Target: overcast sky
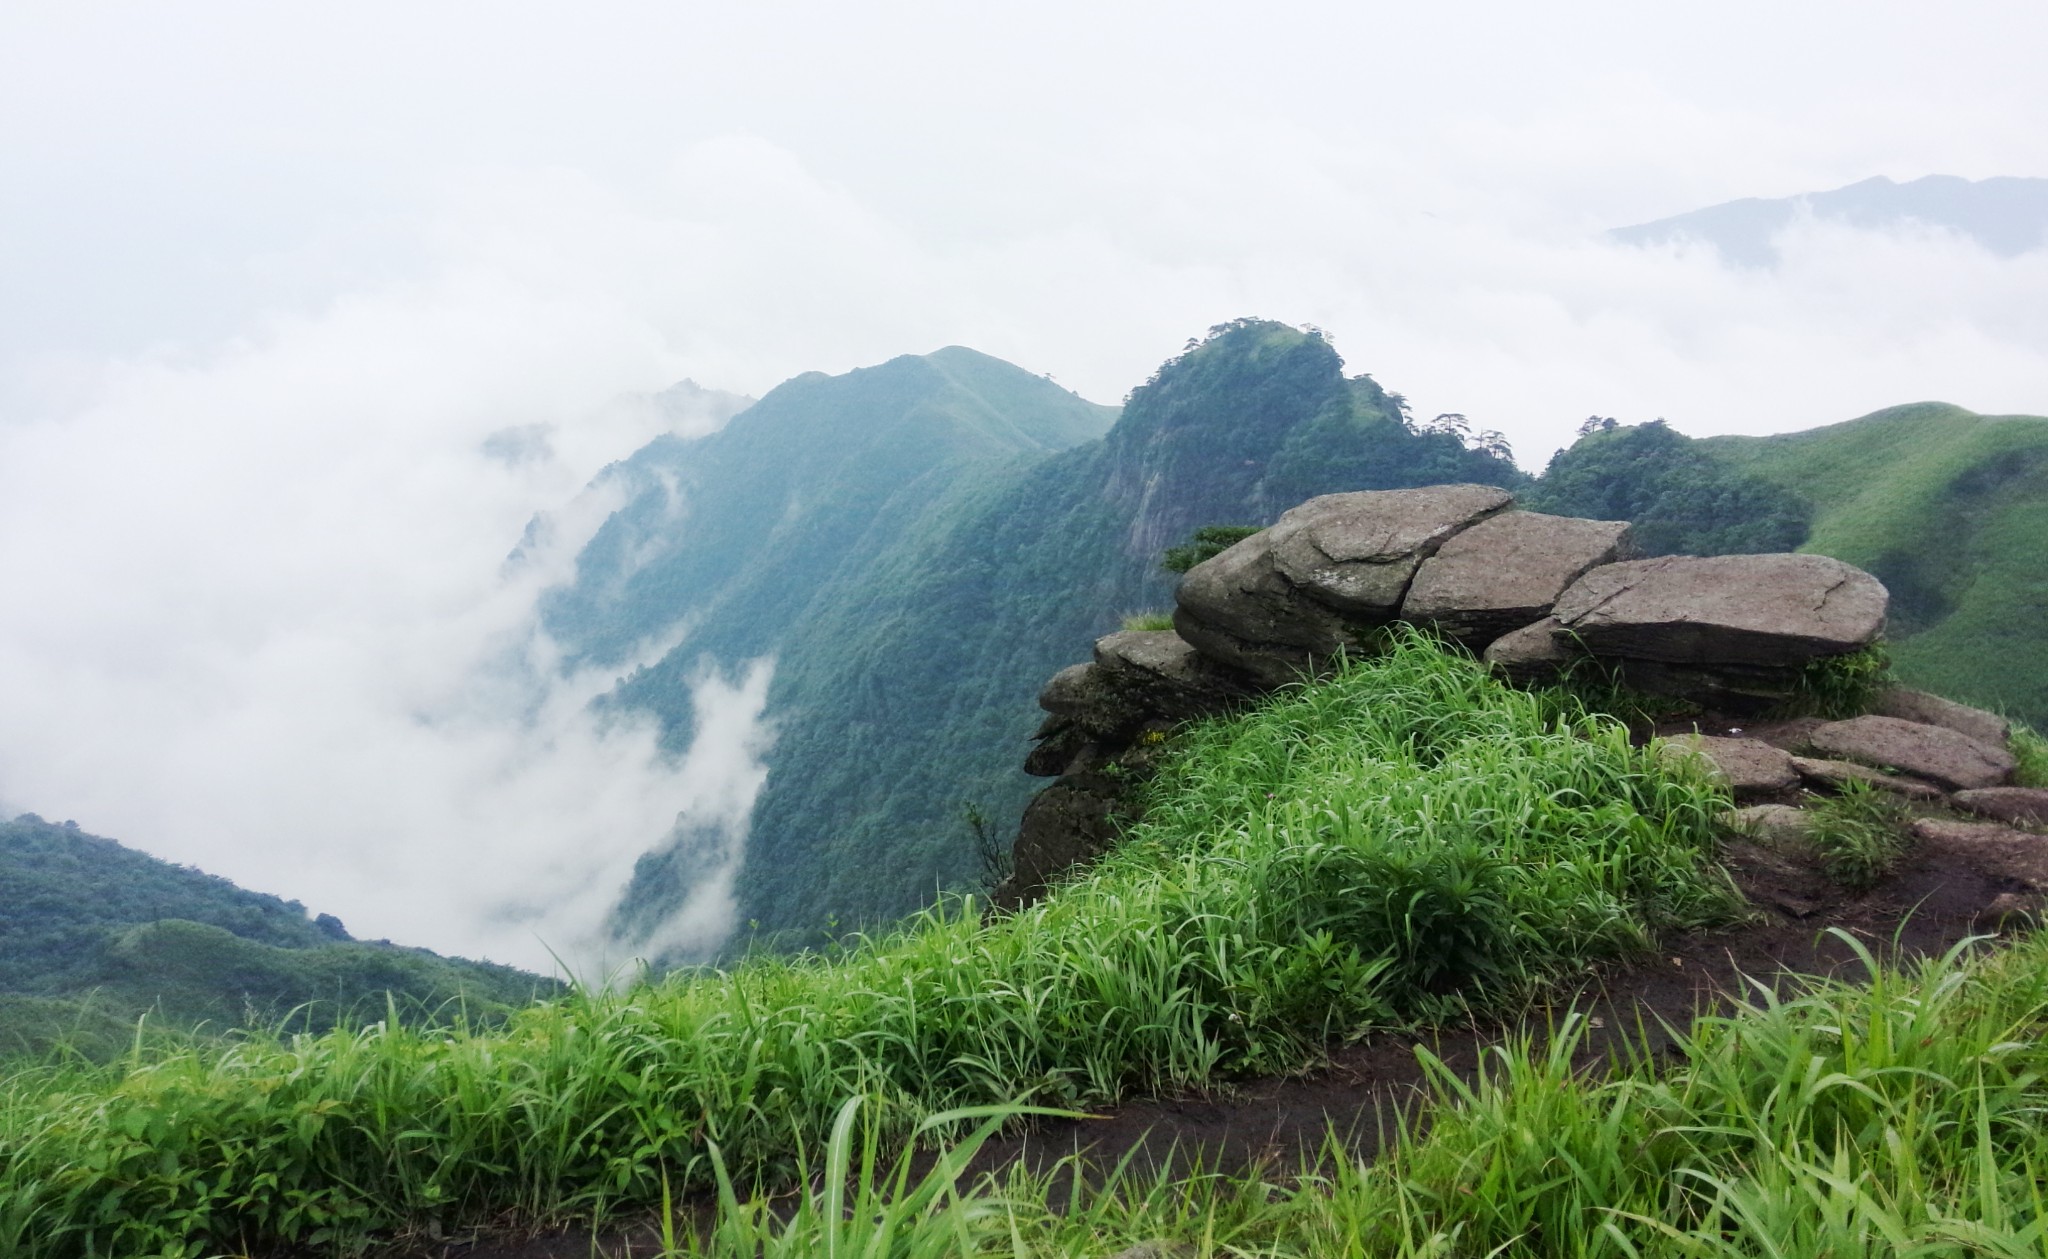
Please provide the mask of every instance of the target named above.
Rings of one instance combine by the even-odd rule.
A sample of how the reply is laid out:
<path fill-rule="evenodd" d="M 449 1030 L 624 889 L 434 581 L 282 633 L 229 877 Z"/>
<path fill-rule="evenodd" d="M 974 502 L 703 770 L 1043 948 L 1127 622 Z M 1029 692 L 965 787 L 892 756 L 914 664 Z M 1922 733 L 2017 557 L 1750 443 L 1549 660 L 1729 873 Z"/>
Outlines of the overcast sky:
<path fill-rule="evenodd" d="M 534 511 L 568 505 L 596 469 L 675 420 L 629 399 L 681 378 L 755 394 L 790 376 L 966 343 L 1112 402 L 1206 326 L 1247 313 L 1323 326 L 1351 364 L 1416 401 L 1504 431 L 1533 468 L 1588 414 L 1670 419 L 1688 433 L 1792 430 L 1930 397 L 1986 411 L 2048 412 L 2048 253 L 2001 260 L 1956 239 L 1796 225 L 1778 271 L 1732 271 L 1709 253 L 1612 248 L 1598 232 L 1730 199 L 1826 189 L 1874 175 L 2048 175 L 2047 11 L 2036 5 L 1831 3 L 1326 5 L 830 4 L 93 4 L 13 0 L 0 10 L 0 583 L 0 798 L 335 911 L 359 932 L 545 964 L 544 949 L 588 929 L 609 885 L 675 813 L 743 814 L 769 732 L 757 719 L 765 673 L 735 661 L 701 693 L 719 736 L 688 767 L 663 762 L 642 730 L 592 728 L 579 702 L 609 679 L 555 680 L 528 614 L 543 570 L 505 576 L 499 564 Z M 510 462 L 481 453 L 493 431 L 551 425 L 549 457 Z"/>

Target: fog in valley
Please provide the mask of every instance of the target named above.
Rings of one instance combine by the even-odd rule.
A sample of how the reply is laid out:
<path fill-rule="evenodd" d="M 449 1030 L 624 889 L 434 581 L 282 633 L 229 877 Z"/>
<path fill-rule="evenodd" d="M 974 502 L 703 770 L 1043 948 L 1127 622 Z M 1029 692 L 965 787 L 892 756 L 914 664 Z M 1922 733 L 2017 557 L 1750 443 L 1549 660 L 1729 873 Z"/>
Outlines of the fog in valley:
<path fill-rule="evenodd" d="M 1310 8 L 1267 19 L 1240 5 L 613 5 L 574 14 L 542 5 L 351 5 L 317 17 L 276 5 L 12 5 L 0 21 L 0 665 L 0 811 L 30 810 L 338 915 L 353 933 L 544 969 L 608 970 L 600 924 L 638 857 L 677 826 L 720 839 L 713 870 L 661 940 L 704 947 L 734 928 L 729 886 L 753 798 L 773 764 L 772 659 L 704 661 L 692 746 L 664 749 L 650 724 L 590 707 L 629 668 L 564 669 L 534 610 L 616 502 L 600 472 L 659 434 L 702 435 L 781 380 L 966 344 L 1112 404 L 1206 327 L 1245 314 L 1310 324 L 1423 416 L 1453 410 L 1505 435 L 1532 472 L 1591 414 L 1667 420 L 1688 434 L 1786 432 L 1933 397 L 1987 413 L 2048 411 L 2048 247 L 2008 248 L 1923 220 L 1856 221 L 1799 202 L 1771 225 L 1766 265 L 1682 235 L 1633 244 L 1605 233 L 1733 200 L 1831 190 L 1876 176 L 2041 176 L 2048 85 L 2034 64 L 2048 16 L 2012 5 L 1731 4 L 1683 17 L 1614 4 Z"/>

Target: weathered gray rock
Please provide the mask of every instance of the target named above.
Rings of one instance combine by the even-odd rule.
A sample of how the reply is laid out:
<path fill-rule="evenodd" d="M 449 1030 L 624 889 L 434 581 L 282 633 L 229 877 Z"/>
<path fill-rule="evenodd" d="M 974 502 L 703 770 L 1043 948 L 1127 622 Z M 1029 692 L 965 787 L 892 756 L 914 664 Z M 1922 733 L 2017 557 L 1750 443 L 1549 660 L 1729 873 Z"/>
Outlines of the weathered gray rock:
<path fill-rule="evenodd" d="M 1712 737 L 1694 734 L 1667 740 L 1659 749 L 1660 755 L 1672 760 L 1698 758 L 1739 798 L 1783 791 L 1796 785 L 1799 780 L 1787 753 L 1757 739 Z"/>
<path fill-rule="evenodd" d="M 1721 816 L 1722 823 L 1730 829 L 1752 838 L 1764 846 L 1781 851 L 1796 851 L 1807 847 L 1814 831 L 1814 820 L 1808 812 L 1797 807 L 1783 804 L 1762 804 L 1729 811 Z"/>
<path fill-rule="evenodd" d="M 1393 620 L 1417 568 L 1449 537 L 1511 503 L 1507 492 L 1488 486 L 1454 485 L 1330 495 L 1312 499 L 1285 513 L 1273 527 L 1245 539 L 1188 571 L 1176 593 L 1175 632 L 1211 660 L 1254 676 L 1262 686 L 1277 686 L 1314 671 L 1342 650 L 1371 650 L 1370 631 Z"/>
<path fill-rule="evenodd" d="M 1094 737 L 1070 719 L 1053 716 L 1034 734 L 1034 745 L 1022 764 L 1025 773 L 1038 777 L 1056 778 L 1065 773 L 1082 749 L 1094 741 Z"/>
<path fill-rule="evenodd" d="M 2017 826 L 2037 827 L 2048 826 L 2048 790 L 2009 786 L 1973 789 L 1956 792 L 1952 800 L 1959 808 Z"/>
<path fill-rule="evenodd" d="M 1795 756 L 1790 759 L 1794 770 L 1804 779 L 1816 785 L 1828 788 L 1839 788 L 1850 782 L 1861 782 L 1914 799 L 1935 799 L 1944 794 L 1940 788 L 1925 781 L 1887 773 L 1871 767 L 1848 761 Z"/>
<path fill-rule="evenodd" d="M 1923 817 L 1911 825 L 1913 835 L 1938 854 L 1944 851 L 1966 858 L 1986 870 L 2037 891 L 2048 890 L 2048 837 L 2005 827 L 1995 823 L 1970 823 Z"/>
<path fill-rule="evenodd" d="M 1949 700 L 1927 692 L 1905 688 L 1889 688 L 1880 694 L 1871 708 L 1872 713 L 1950 729 L 1995 746 L 2006 747 L 2010 737 L 2010 722 L 1997 714 Z"/>
<path fill-rule="evenodd" d="M 1478 651 L 1505 634 L 1547 615 L 1563 590 L 1591 568 L 1616 561 L 1625 548 L 1630 526 L 1625 522 L 1589 520 L 1510 510 L 1481 520 L 1452 535 L 1418 568 L 1400 610 L 1401 619 L 1435 626 L 1442 633 Z"/>
<path fill-rule="evenodd" d="M 1819 555 L 1770 554 L 1705 557 L 1670 556 L 1605 565 L 1588 571 L 1560 596 L 1551 614 L 1593 653 L 1676 665 L 1794 667 L 1817 657 L 1851 652 L 1872 642 L 1884 627 L 1888 594 L 1874 576 L 1839 561 Z"/>
<path fill-rule="evenodd" d="M 1187 572 L 1176 593 L 1175 632 L 1210 659 L 1250 674 L 1269 687 L 1289 682 L 1354 641 L 1354 629 L 1338 613 L 1303 596 L 1276 568 L 1270 548 L 1272 529 L 1245 539 Z"/>
<path fill-rule="evenodd" d="M 1903 771 L 1953 790 L 1997 786 L 2008 782 L 2017 764 L 2007 749 L 1987 744 L 1955 731 L 1887 716 L 1867 715 L 1822 725 L 1809 736 L 1810 746 L 1825 755 Z"/>
<path fill-rule="evenodd" d="M 1359 623 L 1382 623 L 1395 619 L 1418 567 L 1453 536 L 1511 505 L 1512 497 L 1498 487 L 1468 484 L 1336 494 L 1312 499 L 1284 514 L 1269 532 L 1276 572 L 1309 597 Z"/>
<path fill-rule="evenodd" d="M 1121 802 L 1121 783 L 1105 775 L 1075 774 L 1060 779 L 1042 790 L 1027 804 L 1012 851 L 1013 871 L 991 897 L 999 904 L 1013 907 L 1033 900 L 1053 881 L 1065 873 L 1093 861 L 1112 844 L 1119 830 L 1115 818 Z"/>
<path fill-rule="evenodd" d="M 2034 926 L 2040 919 L 2041 899 L 2036 895 L 2027 895 L 2011 892 L 2001 892 L 1974 916 L 1977 928 L 2000 932 L 2019 930 Z"/>
<path fill-rule="evenodd" d="M 1092 735 L 1109 734 L 1138 724 L 1150 716 L 1146 697 L 1127 680 L 1092 662 L 1067 667 L 1055 675 L 1042 690 L 1038 701 L 1041 708 L 1068 721 Z"/>
<path fill-rule="evenodd" d="M 1255 689 L 1250 679 L 1207 658 L 1176 631 L 1119 631 L 1098 640 L 1094 648 L 1095 665 L 1142 697 L 1151 714 L 1176 719 L 1186 719 L 1220 712 L 1247 697 Z"/>
<path fill-rule="evenodd" d="M 1576 658 L 1569 639 L 1562 636 L 1558 624 L 1553 618 L 1546 617 L 1536 622 L 1505 634 L 1493 641 L 1483 652 L 1484 661 L 1511 682 L 1525 686 L 1541 684 L 1553 680 Z"/>

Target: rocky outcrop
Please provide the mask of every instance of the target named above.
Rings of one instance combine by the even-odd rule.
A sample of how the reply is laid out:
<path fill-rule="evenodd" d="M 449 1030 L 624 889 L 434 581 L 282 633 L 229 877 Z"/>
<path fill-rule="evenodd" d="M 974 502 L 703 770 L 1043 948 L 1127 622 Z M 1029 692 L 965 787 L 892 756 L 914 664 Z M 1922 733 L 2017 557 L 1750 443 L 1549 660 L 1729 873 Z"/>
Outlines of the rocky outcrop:
<path fill-rule="evenodd" d="M 1588 658 L 1640 688 L 1741 712 L 1764 708 L 1794 692 L 1812 661 L 1867 647 L 1883 629 L 1887 592 L 1870 574 L 1821 556 L 1771 555 L 1629 560 L 1628 525 L 1513 511 L 1510 495 L 1489 485 L 1447 485 L 1408 490 L 1343 493 L 1312 499 L 1188 572 L 1177 594 L 1173 631 L 1111 633 L 1096 644 L 1092 660 L 1062 670 L 1039 699 L 1048 714 L 1025 767 L 1056 780 L 1027 810 L 1001 903 L 1022 903 L 1065 868 L 1090 859 L 1112 836 L 1125 785 L 1141 777 L 1159 737 L 1177 722 L 1223 711 L 1275 687 L 1327 670 L 1342 654 L 1376 651 L 1388 625 L 1406 621 L 1477 651 L 1512 682 L 1536 683 Z M 1698 754 L 1742 797 L 1795 790 L 1801 775 L 1785 752 L 1754 740 L 1701 738 L 1674 754 Z"/>

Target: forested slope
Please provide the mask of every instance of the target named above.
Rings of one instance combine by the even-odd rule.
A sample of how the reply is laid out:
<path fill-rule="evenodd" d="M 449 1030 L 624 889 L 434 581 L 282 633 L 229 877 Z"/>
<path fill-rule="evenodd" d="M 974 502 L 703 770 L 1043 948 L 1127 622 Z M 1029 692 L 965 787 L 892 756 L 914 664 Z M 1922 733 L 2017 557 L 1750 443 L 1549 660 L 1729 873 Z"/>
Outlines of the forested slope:
<path fill-rule="evenodd" d="M 163 861 L 76 828 L 25 815 L 0 825 L 0 1057 L 42 1051 L 54 1040 L 73 1040 L 90 1054 L 120 1046 L 145 1012 L 168 1028 L 268 1026 L 291 1015 L 295 1026 L 321 1028 L 349 1017 L 382 1018 L 389 998 L 411 1015 L 492 1017 L 559 986 L 512 968 L 441 957 L 427 951 L 353 940 L 337 919 L 311 915 L 300 903 L 242 889 L 227 880 Z"/>

